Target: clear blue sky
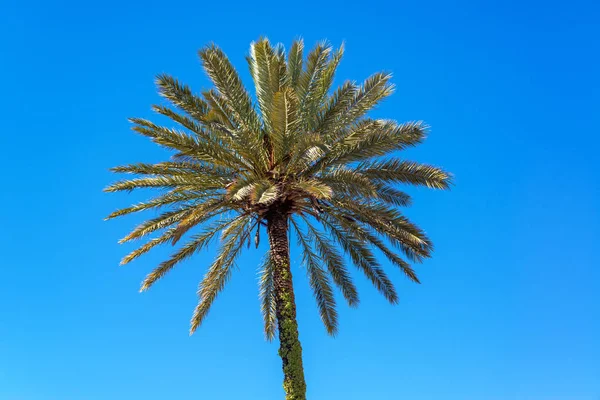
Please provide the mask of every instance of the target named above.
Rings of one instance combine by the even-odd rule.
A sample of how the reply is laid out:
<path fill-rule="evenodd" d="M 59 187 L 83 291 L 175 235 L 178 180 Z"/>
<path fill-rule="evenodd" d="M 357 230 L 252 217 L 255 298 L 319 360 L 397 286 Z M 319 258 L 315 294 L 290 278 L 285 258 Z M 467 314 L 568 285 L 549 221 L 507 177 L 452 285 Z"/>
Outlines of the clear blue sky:
<path fill-rule="evenodd" d="M 113 179 L 107 168 L 122 163 L 161 160 L 163 152 L 130 131 L 127 116 L 150 117 L 150 105 L 159 100 L 152 82 L 156 73 L 169 72 L 200 90 L 209 86 L 197 62 L 196 50 L 211 40 L 219 44 L 249 80 L 245 60 L 249 43 L 261 35 L 289 44 L 299 34 L 310 44 L 324 37 L 348 47 L 338 78 L 361 80 L 376 70 L 392 70 L 398 91 L 375 115 L 402 120 L 425 120 L 433 127 L 428 142 L 406 156 L 443 166 L 457 175 L 452 192 L 411 190 L 416 204 L 406 213 L 426 230 L 436 243 L 435 257 L 417 268 L 423 284 L 414 286 L 390 267 L 401 296 L 401 305 L 392 308 L 356 273 L 362 296 L 359 310 L 340 307 L 340 335 L 332 340 L 321 325 L 302 268 L 294 261 L 300 327 L 310 399 L 443 399 L 596 400 L 600 398 L 600 257 L 597 250 L 600 233 L 600 79 L 600 8 L 593 1 L 423 2 L 276 2 L 34 1 L 4 0 L 0 14 L 0 72 L 2 77 L 0 149 L 3 164 L 0 301 L 0 400 L 282 399 L 280 363 L 276 344 L 264 342 L 257 293 L 257 251 L 249 252 L 200 331 L 188 338 L 188 321 L 196 301 L 195 288 L 214 252 L 213 248 L 178 268 L 146 294 L 137 291 L 143 276 L 172 250 L 160 250 L 126 267 L 117 264 L 129 248 L 116 243 L 140 218 L 108 222 L 101 220 L 111 211 L 146 196 L 105 194 L 100 190 Z"/>

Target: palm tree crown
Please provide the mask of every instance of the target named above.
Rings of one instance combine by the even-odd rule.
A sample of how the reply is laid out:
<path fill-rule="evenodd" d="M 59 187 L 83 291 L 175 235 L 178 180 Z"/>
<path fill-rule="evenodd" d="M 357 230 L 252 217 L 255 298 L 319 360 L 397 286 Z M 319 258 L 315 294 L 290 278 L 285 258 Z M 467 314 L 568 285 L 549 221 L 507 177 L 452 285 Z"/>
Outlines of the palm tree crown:
<path fill-rule="evenodd" d="M 411 204 L 410 196 L 397 189 L 398 184 L 420 185 L 438 189 L 448 189 L 451 177 L 440 168 L 400 159 L 393 152 L 422 143 L 427 127 L 420 122 L 400 124 L 392 120 L 369 118 L 366 114 L 394 91 L 388 73 L 376 73 L 360 84 L 348 81 L 332 92 L 334 74 L 343 54 L 343 47 L 336 50 L 326 43 L 317 44 L 304 58 L 302 40 L 295 41 L 286 55 L 282 45 L 272 46 L 266 38 L 252 44 L 247 58 L 255 88 L 255 102 L 225 54 L 213 44 L 198 52 L 203 66 L 215 88 L 197 94 L 169 75 L 159 75 L 156 80 L 159 92 L 175 107 L 156 105 L 152 110 L 175 121 L 177 128 L 164 127 L 144 119 L 131 118 L 136 132 L 175 152 L 171 160 L 155 164 L 132 164 L 113 168 L 113 172 L 133 174 L 137 177 L 114 183 L 104 190 L 111 192 L 148 188 L 160 189 L 160 194 L 153 199 L 113 212 L 108 219 L 150 209 L 163 209 L 161 214 L 142 223 L 120 242 L 127 242 L 161 232 L 121 261 L 126 264 L 158 245 L 178 243 L 184 236 L 189 238 L 169 259 L 163 262 L 144 279 L 141 290 L 146 290 L 178 264 L 206 247 L 213 238 L 221 237 L 219 253 L 198 287 L 199 302 L 191 322 L 191 333 L 201 324 L 215 299 L 226 283 L 241 252 L 253 240 L 258 243 L 260 232 L 274 213 L 284 214 L 290 230 L 294 229 L 323 323 L 330 334 L 335 334 L 338 326 L 332 281 L 351 307 L 359 303 L 357 291 L 346 266 L 345 255 L 373 284 L 389 302 L 396 303 L 398 298 L 393 285 L 375 257 L 377 251 L 403 271 L 410 280 L 419 282 L 409 262 L 420 262 L 431 254 L 432 244 L 423 231 L 407 219 L 398 209 Z M 265 256 L 261 271 L 260 290 L 267 338 L 273 338 L 277 328 L 275 264 L 271 249 Z"/>

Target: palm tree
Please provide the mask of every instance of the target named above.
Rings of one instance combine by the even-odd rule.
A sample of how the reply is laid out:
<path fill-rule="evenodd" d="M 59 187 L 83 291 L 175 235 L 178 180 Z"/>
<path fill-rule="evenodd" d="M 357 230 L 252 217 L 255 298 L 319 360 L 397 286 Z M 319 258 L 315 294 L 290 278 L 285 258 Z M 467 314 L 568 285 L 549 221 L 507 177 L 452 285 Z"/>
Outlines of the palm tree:
<path fill-rule="evenodd" d="M 420 122 L 399 124 L 395 121 L 369 118 L 366 114 L 394 91 L 388 74 L 377 72 L 360 85 L 347 81 L 331 93 L 334 74 L 343 54 L 343 46 L 336 50 L 326 43 L 319 43 L 303 58 L 303 41 L 294 41 L 287 56 L 282 45 L 272 46 L 266 38 L 251 44 L 247 59 L 255 87 L 256 102 L 252 98 L 225 54 L 215 45 L 206 46 L 199 53 L 202 65 L 215 87 L 198 95 L 170 75 L 159 75 L 156 80 L 159 92 L 174 108 L 155 104 L 152 110 L 177 122 L 178 129 L 163 127 L 145 119 L 131 118 L 134 131 L 175 152 L 171 160 L 154 164 L 141 163 L 115 167 L 111 171 L 136 175 L 108 186 L 107 192 L 130 191 L 140 188 L 159 188 L 160 194 L 153 199 L 112 212 L 107 219 L 146 210 L 163 208 L 161 214 L 142 223 L 119 242 L 127 242 L 160 233 L 123 259 L 125 265 L 160 244 L 176 244 L 188 233 L 189 240 L 146 277 L 140 289 L 144 292 L 178 264 L 204 248 L 218 235 L 221 242 L 218 254 L 198 287 L 199 302 L 191 320 L 191 334 L 201 325 L 215 299 L 224 287 L 243 248 L 254 238 L 257 247 L 262 228 L 266 229 L 270 246 L 261 267 L 260 292 L 266 337 L 271 340 L 278 330 L 286 399 L 306 399 L 306 389 L 298 330 L 289 251 L 290 230 L 294 230 L 323 324 L 330 335 L 335 335 L 338 327 L 333 285 L 337 286 L 350 307 L 359 304 L 357 290 L 346 266 L 345 254 L 390 303 L 396 304 L 398 297 L 393 285 L 377 260 L 375 251 L 379 252 L 415 282 L 420 282 L 408 261 L 419 262 L 431 254 L 432 244 L 423 231 L 404 216 L 398 209 L 411 203 L 410 196 L 396 188 L 397 184 L 409 184 L 447 190 L 450 183 L 450 175 L 437 167 L 398 159 L 393 152 L 422 143 L 427 127 Z"/>

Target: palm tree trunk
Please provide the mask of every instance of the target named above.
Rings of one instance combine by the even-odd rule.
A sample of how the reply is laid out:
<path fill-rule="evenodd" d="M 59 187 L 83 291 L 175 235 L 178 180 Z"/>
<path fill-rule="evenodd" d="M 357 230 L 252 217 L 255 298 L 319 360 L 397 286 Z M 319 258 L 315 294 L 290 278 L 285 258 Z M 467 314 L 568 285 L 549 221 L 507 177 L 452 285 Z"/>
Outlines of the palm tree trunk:
<path fill-rule="evenodd" d="M 296 319 L 296 309 L 290 264 L 288 233 L 288 211 L 283 209 L 272 212 L 267 218 L 267 228 L 272 259 L 275 265 L 274 274 L 274 287 L 276 299 L 276 312 L 278 325 L 280 345 L 279 354 L 283 363 L 284 381 L 283 385 L 286 393 L 286 400 L 306 400 L 306 387 L 302 362 L 302 350 L 298 334 L 298 327 Z"/>

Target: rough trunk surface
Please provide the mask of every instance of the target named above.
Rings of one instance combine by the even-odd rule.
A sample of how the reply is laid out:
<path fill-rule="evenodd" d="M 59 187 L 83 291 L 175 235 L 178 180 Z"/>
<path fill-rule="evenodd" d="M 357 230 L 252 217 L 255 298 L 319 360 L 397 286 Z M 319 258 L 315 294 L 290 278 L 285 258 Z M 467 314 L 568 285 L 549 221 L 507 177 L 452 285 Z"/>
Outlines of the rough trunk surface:
<path fill-rule="evenodd" d="M 306 400 L 306 388 L 302 360 L 302 348 L 299 340 L 295 301 L 293 289 L 290 263 L 288 233 L 288 219 L 287 210 L 283 209 L 271 213 L 267 218 L 267 225 L 272 259 L 275 265 L 274 274 L 274 286 L 276 297 L 276 312 L 278 325 L 280 345 L 279 354 L 283 362 L 284 381 L 283 385 L 286 393 L 286 400 Z"/>

